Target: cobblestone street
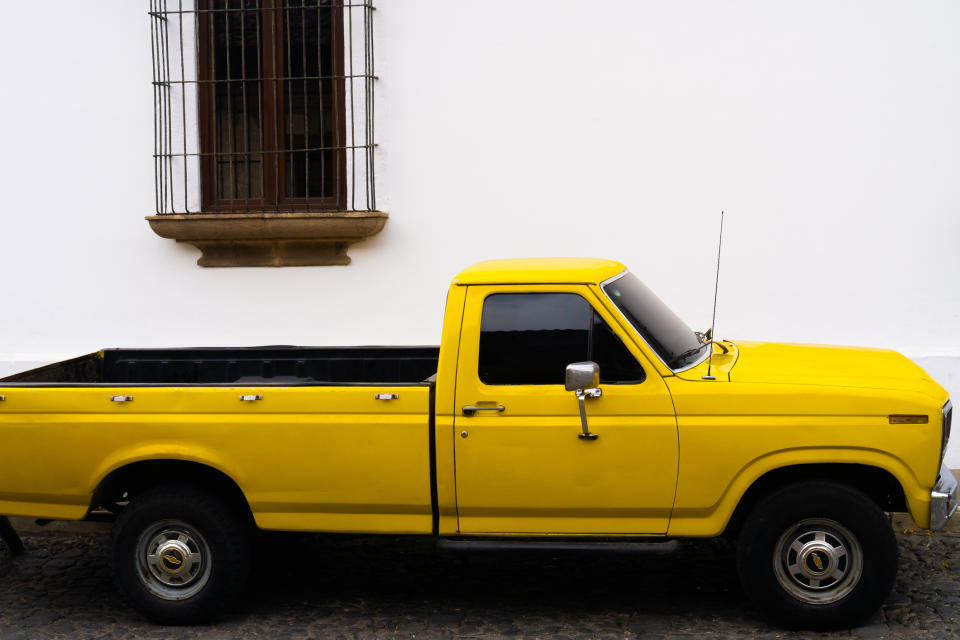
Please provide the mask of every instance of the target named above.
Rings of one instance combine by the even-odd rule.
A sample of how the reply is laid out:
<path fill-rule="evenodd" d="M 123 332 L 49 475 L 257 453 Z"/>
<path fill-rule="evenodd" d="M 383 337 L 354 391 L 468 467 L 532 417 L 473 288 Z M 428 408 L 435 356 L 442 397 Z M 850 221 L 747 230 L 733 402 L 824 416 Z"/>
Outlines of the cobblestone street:
<path fill-rule="evenodd" d="M 394 538 L 341 538 L 271 535 L 258 542 L 258 567 L 247 598 L 228 616 L 210 627 L 166 628 L 147 623 L 126 606 L 112 584 L 107 559 L 108 538 L 101 530 L 32 531 L 23 536 L 27 552 L 14 560 L 12 571 L 0 579 L 0 638 L 72 637 L 222 638 L 235 637 L 292 638 L 596 637 L 613 638 L 701 636 L 787 638 L 813 635 L 780 631 L 765 624 L 738 589 L 731 549 L 722 541 L 683 541 L 674 553 L 657 555 L 618 551 L 531 550 L 459 551 L 438 550 L 433 540 Z M 960 532 L 935 534 L 907 530 L 898 534 L 901 558 L 899 579 L 882 612 L 865 627 L 823 637 L 958 638 L 960 628 Z"/>

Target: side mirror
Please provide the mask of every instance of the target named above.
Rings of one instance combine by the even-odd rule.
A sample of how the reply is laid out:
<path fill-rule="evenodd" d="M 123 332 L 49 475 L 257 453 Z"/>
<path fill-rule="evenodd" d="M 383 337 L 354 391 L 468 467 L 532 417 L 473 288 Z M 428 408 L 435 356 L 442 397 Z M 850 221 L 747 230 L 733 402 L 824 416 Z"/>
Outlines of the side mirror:
<path fill-rule="evenodd" d="M 599 387 L 599 364 L 590 361 L 569 364 L 566 368 L 565 389 L 569 391 L 574 391 L 578 400 L 582 431 L 578 436 L 582 440 L 592 441 L 597 439 L 598 435 L 589 431 L 587 421 L 585 402 L 586 398 L 598 398 L 602 395 L 602 391 Z"/>
<path fill-rule="evenodd" d="M 565 387 L 566 391 L 575 391 L 579 389 L 595 388 L 599 386 L 599 364 L 590 361 L 569 364 L 566 368 Z"/>

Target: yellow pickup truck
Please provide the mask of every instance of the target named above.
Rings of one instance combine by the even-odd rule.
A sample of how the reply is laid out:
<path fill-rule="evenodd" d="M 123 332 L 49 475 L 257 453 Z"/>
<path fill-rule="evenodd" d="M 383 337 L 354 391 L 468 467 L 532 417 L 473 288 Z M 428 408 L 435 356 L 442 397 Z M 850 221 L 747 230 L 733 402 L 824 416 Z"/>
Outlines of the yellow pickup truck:
<path fill-rule="evenodd" d="M 447 298 L 442 339 L 439 347 L 110 349 L 0 379 L 0 514 L 64 520 L 114 518 L 112 560 L 118 584 L 139 611 L 160 623 L 194 622 L 213 616 L 240 591 L 249 572 L 251 533 L 260 530 L 422 535 L 453 539 L 568 541 L 736 536 L 739 575 L 745 591 L 770 618 L 784 626 L 822 628 L 854 625 L 879 608 L 896 578 L 897 546 L 886 512 L 908 511 L 919 527 L 942 528 L 957 508 L 957 482 L 942 463 L 952 419 L 948 393 L 908 359 L 888 350 L 711 340 L 689 328 L 621 263 L 594 259 L 534 259 L 484 262 L 455 276 Z"/>

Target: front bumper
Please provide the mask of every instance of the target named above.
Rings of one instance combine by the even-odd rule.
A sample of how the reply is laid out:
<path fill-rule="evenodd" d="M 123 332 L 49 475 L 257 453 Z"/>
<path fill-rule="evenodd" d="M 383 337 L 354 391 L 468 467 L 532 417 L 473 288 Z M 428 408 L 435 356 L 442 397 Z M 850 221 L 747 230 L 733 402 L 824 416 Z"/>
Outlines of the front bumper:
<path fill-rule="evenodd" d="M 937 484 L 931 492 L 931 507 L 930 530 L 941 530 L 958 509 L 958 482 L 950 469 L 944 464 L 941 468 Z"/>

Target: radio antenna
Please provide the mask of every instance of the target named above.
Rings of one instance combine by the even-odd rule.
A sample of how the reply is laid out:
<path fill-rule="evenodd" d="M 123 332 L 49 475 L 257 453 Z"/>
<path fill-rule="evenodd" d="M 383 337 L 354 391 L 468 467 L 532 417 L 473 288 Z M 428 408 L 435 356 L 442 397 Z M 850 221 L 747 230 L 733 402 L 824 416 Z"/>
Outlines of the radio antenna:
<path fill-rule="evenodd" d="M 715 290 L 712 319 L 708 344 L 710 349 L 708 364 L 708 370 L 706 375 L 701 378 L 705 380 L 716 380 L 715 376 L 711 375 L 714 335 L 716 312 L 718 288 L 721 250 L 722 246 L 722 235 L 724 212 L 721 211 L 720 231 L 718 245 L 718 252 L 716 272 Z"/>

